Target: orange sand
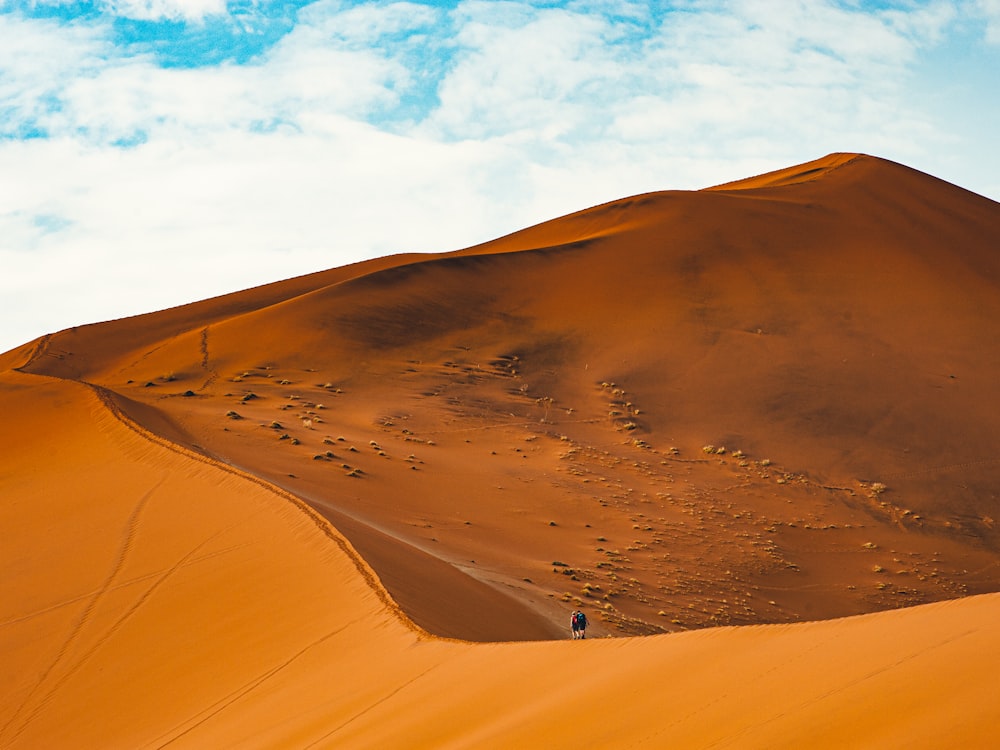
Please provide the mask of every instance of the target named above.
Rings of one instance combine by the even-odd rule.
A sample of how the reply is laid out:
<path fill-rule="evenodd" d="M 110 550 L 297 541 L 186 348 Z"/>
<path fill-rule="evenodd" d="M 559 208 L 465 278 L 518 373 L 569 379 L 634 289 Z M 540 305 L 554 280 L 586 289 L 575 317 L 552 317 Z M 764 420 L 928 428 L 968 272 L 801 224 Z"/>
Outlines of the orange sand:
<path fill-rule="evenodd" d="M 2 546 L 0 550 L 0 747 L 986 747 L 992 739 L 999 595 L 997 546 L 997 408 L 1000 209 L 997 204 L 903 167 L 869 157 L 834 155 L 816 162 L 701 192 L 651 194 L 601 206 L 458 253 L 381 259 L 133 319 L 65 331 L 0 356 Z M 592 623 L 587 642 L 559 641 L 573 606 L 587 609 Z M 668 632 L 643 639 L 602 636 Z"/>

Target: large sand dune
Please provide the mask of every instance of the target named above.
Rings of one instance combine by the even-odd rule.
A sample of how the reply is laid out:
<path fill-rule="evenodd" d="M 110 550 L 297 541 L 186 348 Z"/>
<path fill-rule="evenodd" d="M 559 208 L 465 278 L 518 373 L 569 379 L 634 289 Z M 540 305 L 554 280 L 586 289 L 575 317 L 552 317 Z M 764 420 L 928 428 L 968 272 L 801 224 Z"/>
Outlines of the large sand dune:
<path fill-rule="evenodd" d="M 988 746 L 993 725 L 1000 582 L 997 519 L 1000 348 L 1000 205 L 899 165 L 865 156 L 841 154 L 705 191 L 652 193 L 597 207 L 456 253 L 388 257 L 144 316 L 59 332 L 0 357 L 3 546 L 0 550 L 0 747 L 615 747 Z M 587 642 L 561 642 L 573 607 L 586 609 L 592 622 Z"/>

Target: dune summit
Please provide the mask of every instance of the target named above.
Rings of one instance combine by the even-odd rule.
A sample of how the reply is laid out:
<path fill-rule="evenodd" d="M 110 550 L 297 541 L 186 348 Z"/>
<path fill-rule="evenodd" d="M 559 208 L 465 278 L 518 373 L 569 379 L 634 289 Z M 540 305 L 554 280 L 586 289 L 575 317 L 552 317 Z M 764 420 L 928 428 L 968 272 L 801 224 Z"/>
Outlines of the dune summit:
<path fill-rule="evenodd" d="M 834 154 L 810 163 L 700 191 L 657 192 L 605 204 L 454 253 L 390 256 L 143 316 L 62 331 L 0 356 L 4 470 L 0 483 L 4 529 L 0 640 L 9 667 L 0 682 L 0 746 L 249 747 L 769 746 L 977 744 L 990 728 L 991 655 L 1000 647 L 1000 533 L 997 383 L 1000 366 L 1000 205 L 907 167 L 864 155 Z M 573 608 L 588 612 L 587 642 L 562 643 Z"/>

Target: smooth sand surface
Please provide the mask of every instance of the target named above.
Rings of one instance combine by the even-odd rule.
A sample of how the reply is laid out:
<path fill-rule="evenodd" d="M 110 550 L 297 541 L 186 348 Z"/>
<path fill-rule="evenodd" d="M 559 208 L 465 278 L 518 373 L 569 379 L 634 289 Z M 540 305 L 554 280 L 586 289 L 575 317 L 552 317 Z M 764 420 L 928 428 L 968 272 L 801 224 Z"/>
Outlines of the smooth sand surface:
<path fill-rule="evenodd" d="M 837 153 L 805 165 L 702 191 L 648 194 L 600 206 L 457 253 L 385 258 L 148 315 L 60 332 L 0 356 L 2 546 L 0 550 L 0 747 L 988 747 L 993 738 L 1000 579 L 997 518 L 1000 348 L 1000 206 L 890 161 Z M 591 617 L 587 642 L 568 641 L 568 613 L 579 606 Z"/>

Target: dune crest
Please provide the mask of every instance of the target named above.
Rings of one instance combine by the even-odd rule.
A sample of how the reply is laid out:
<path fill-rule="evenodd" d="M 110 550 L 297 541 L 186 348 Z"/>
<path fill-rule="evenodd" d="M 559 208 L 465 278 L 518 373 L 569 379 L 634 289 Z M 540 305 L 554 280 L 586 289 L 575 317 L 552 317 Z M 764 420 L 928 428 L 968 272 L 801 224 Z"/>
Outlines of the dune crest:
<path fill-rule="evenodd" d="M 10 665 L 0 680 L 0 747 L 264 747 L 738 746 L 982 744 L 990 731 L 992 667 L 981 655 L 996 652 L 1000 554 L 997 519 L 1000 463 L 988 449 L 1000 428 L 994 385 L 1000 375 L 1000 277 L 1000 205 L 900 165 L 863 155 L 833 154 L 813 162 L 705 190 L 652 193 L 598 206 L 458 252 L 378 259 L 143 316 L 58 332 L 0 356 L 2 523 L 18 532 L 0 548 L 0 649 Z M 561 642 L 574 607 L 591 617 L 586 643 Z"/>
<path fill-rule="evenodd" d="M 713 191 L 732 190 L 742 190 L 789 186 L 818 179 L 825 176 L 834 170 L 859 158 L 871 158 L 855 153 L 834 153 L 813 161 L 747 178 L 742 179 L 707 188 L 705 190 Z"/>

